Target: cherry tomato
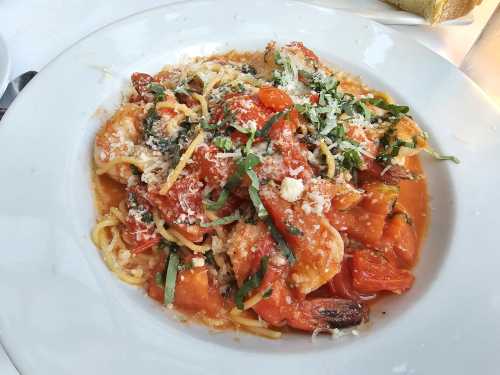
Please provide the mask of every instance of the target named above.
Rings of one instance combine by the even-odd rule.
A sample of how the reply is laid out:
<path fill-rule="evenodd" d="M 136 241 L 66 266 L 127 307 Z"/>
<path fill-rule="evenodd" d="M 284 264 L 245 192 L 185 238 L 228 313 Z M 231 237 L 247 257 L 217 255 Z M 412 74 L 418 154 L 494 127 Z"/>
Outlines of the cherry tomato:
<path fill-rule="evenodd" d="M 180 271 L 177 276 L 177 281 L 175 290 L 174 305 L 182 309 L 188 310 L 192 312 L 203 312 L 210 316 L 214 317 L 223 307 L 223 301 L 216 287 L 211 284 L 207 265 L 202 267 L 197 267 L 187 270 Z"/>
<path fill-rule="evenodd" d="M 258 96 L 259 99 L 266 107 L 271 109 L 276 112 L 280 112 L 284 110 L 293 106 L 293 102 L 289 95 L 284 91 L 274 87 L 270 86 L 264 86 L 259 89 Z"/>
<path fill-rule="evenodd" d="M 357 206 L 345 211 L 331 210 L 326 214 L 332 225 L 340 232 L 346 232 L 352 238 L 362 242 L 366 245 L 373 247 L 377 245 L 382 237 L 385 224 L 385 215 L 383 215 L 372 213 L 359 206 Z"/>
<path fill-rule="evenodd" d="M 338 297 L 347 299 L 356 300 L 360 297 L 358 292 L 354 289 L 352 280 L 350 259 L 344 257 L 341 267 L 340 272 L 331 279 L 328 283 L 330 290 L 333 295 Z"/>
<path fill-rule="evenodd" d="M 399 269 L 389 262 L 379 253 L 369 250 L 360 250 L 353 253 L 352 267 L 353 285 L 356 290 L 362 293 L 372 293 L 382 291 L 390 291 L 397 294 L 401 294 L 412 286 L 415 277 L 407 270 Z"/>

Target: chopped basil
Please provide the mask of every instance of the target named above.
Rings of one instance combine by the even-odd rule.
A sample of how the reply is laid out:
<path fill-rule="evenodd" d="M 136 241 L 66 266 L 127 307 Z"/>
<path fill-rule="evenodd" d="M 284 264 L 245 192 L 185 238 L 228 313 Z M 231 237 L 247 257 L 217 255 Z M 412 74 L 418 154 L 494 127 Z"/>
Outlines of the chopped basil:
<path fill-rule="evenodd" d="M 459 164 L 461 162 L 460 161 L 457 157 L 450 155 L 442 155 L 436 151 L 432 149 L 428 148 L 426 148 L 425 151 L 437 160 L 448 160 L 454 162 L 455 164 Z"/>
<path fill-rule="evenodd" d="M 165 285 L 164 298 L 164 304 L 167 306 L 173 302 L 175 294 L 175 290 L 179 260 L 179 256 L 175 253 L 171 252 L 169 256 L 167 268 Z"/>
<path fill-rule="evenodd" d="M 222 120 L 214 124 L 207 124 L 209 123 L 205 119 L 201 119 L 200 124 L 201 127 L 205 130 L 215 130 L 221 128 L 234 120 L 234 114 L 225 106 L 223 110 L 224 110 L 224 115 Z"/>
<path fill-rule="evenodd" d="M 213 142 L 215 146 L 224 151 L 230 151 L 233 149 L 233 145 L 231 139 L 228 137 L 219 136 L 219 137 L 214 138 Z"/>
<path fill-rule="evenodd" d="M 135 176 L 139 176 L 141 175 L 141 171 L 135 166 L 136 165 L 130 164 L 130 168 L 133 175 Z"/>
<path fill-rule="evenodd" d="M 373 98 L 369 99 L 362 99 L 365 101 L 371 104 L 387 111 L 391 113 L 392 115 L 397 116 L 408 113 L 409 111 L 409 107 L 407 106 L 399 106 L 394 104 L 390 104 L 388 103 L 384 100 L 380 98 Z"/>
<path fill-rule="evenodd" d="M 359 108 L 360 111 L 359 111 L 366 120 L 370 121 L 371 117 L 371 113 L 369 109 L 367 107 L 362 101 L 358 101 L 356 104 L 357 108 Z"/>
<path fill-rule="evenodd" d="M 235 303 L 238 309 L 243 310 L 244 308 L 244 300 L 252 290 L 258 288 L 262 282 L 264 278 L 267 271 L 268 262 L 269 258 L 268 256 L 263 256 L 260 260 L 260 266 L 258 271 L 247 279 L 236 293 L 235 298 Z"/>
<path fill-rule="evenodd" d="M 240 219 L 240 215 L 238 214 L 234 214 L 217 219 L 211 222 L 205 223 L 200 223 L 201 228 L 202 227 L 212 227 L 222 225 L 226 225 L 234 222 L 239 220 Z"/>
<path fill-rule="evenodd" d="M 142 213 L 141 217 L 141 221 L 146 224 L 154 222 L 153 221 L 153 215 L 150 211 L 146 211 Z"/>
<path fill-rule="evenodd" d="M 150 85 L 149 83 L 148 89 L 153 93 L 154 97 L 154 101 L 155 103 L 161 101 L 165 99 L 165 88 L 161 85 L 157 83 L 151 83 Z"/>
<path fill-rule="evenodd" d="M 257 215 L 260 219 L 265 219 L 268 215 L 268 213 L 261 200 L 258 191 L 254 186 L 250 186 L 249 189 L 249 195 L 252 202 L 255 208 Z"/>
<path fill-rule="evenodd" d="M 384 165 L 388 165 L 391 163 L 392 159 L 398 156 L 401 147 L 414 148 L 416 147 L 416 141 L 410 142 L 405 141 L 395 138 L 395 134 L 396 130 L 394 126 L 391 126 L 384 134 L 380 140 L 381 149 L 376 159 L 378 162 Z"/>
<path fill-rule="evenodd" d="M 286 223 L 285 223 L 287 230 L 290 234 L 297 236 L 303 236 L 304 234 L 300 229 L 290 224 Z"/>
<path fill-rule="evenodd" d="M 342 154 L 343 158 L 342 159 L 341 166 L 345 169 L 349 171 L 351 171 L 354 169 L 360 169 L 360 168 L 363 164 L 363 162 L 360 154 L 358 150 L 357 150 L 353 148 L 351 149 L 345 150 Z"/>
<path fill-rule="evenodd" d="M 270 298 L 273 292 L 273 290 L 274 289 L 270 288 L 268 289 L 263 293 L 262 298 L 264 299 L 266 299 Z"/>
<path fill-rule="evenodd" d="M 253 169 L 249 169 L 251 170 L 247 170 L 246 172 L 249 177 L 251 181 L 251 186 L 258 190 L 260 189 L 260 183 L 257 175 Z"/>
<path fill-rule="evenodd" d="M 237 169 L 235 173 L 229 178 L 224 188 L 225 189 L 230 191 L 237 187 L 240 184 L 241 180 L 248 170 L 252 169 L 255 166 L 260 163 L 259 157 L 254 154 L 250 153 L 244 157 L 238 160 L 237 165 Z"/>
<path fill-rule="evenodd" d="M 297 77 L 297 73 L 296 68 L 293 64 L 289 56 L 282 57 L 278 49 L 275 52 L 275 63 L 282 69 L 277 69 L 273 71 L 272 75 L 273 83 L 276 85 L 286 86 L 288 84 L 294 81 Z"/>
<path fill-rule="evenodd" d="M 235 173 L 230 176 L 228 180 L 220 194 L 218 199 L 215 202 L 205 199 L 204 203 L 205 207 L 209 210 L 217 210 L 221 208 L 225 203 L 228 198 L 231 191 L 240 185 L 242 179 L 244 175 L 256 165 L 260 163 L 260 159 L 254 154 L 250 153 L 237 161 L 237 169 Z"/>
<path fill-rule="evenodd" d="M 271 234 L 278 247 L 289 263 L 292 264 L 295 262 L 295 258 L 292 251 L 291 250 L 288 246 L 286 242 L 281 234 L 278 230 L 270 217 L 266 218 L 266 223 Z"/>
<path fill-rule="evenodd" d="M 219 209 L 223 207 L 229 196 L 229 191 L 225 189 L 223 189 L 220 193 L 218 198 L 215 202 L 207 199 L 204 200 L 204 204 L 206 208 L 207 209 L 213 211 L 219 210 Z"/>
<path fill-rule="evenodd" d="M 269 136 L 268 135 L 273 125 L 289 112 L 288 110 L 284 110 L 284 111 L 273 114 L 264 124 L 262 128 L 256 131 L 256 136 L 265 138 Z"/>
<path fill-rule="evenodd" d="M 244 154 L 247 155 L 251 152 L 251 148 L 253 144 L 255 137 L 256 132 L 254 131 L 252 131 L 249 136 L 244 149 Z"/>

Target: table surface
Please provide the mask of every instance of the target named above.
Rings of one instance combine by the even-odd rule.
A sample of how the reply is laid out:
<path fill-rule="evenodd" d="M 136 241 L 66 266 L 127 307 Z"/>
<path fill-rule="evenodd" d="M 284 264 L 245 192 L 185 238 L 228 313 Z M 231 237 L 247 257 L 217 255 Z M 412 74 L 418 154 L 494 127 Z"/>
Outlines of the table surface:
<path fill-rule="evenodd" d="M 89 33 L 111 22 L 146 9 L 173 2 L 173 0 L 109 0 L 105 1 L 95 0 L 34 0 L 12 1 L 0 0 L 0 32 L 6 41 L 11 58 L 11 79 L 28 70 L 39 70 L 68 47 Z M 499 0 L 483 0 L 482 5 L 473 11 L 474 22 L 470 25 L 426 26 L 389 26 L 412 37 L 459 67 L 482 87 L 496 103 L 500 105 L 500 42 L 500 15 Z M 18 374 L 12 366 L 5 353 L 0 345 L 0 375 L 14 375 Z M 331 0 L 332 7 L 341 5 L 345 8 L 346 0 Z M 350 0 L 354 9 L 360 0 Z"/>

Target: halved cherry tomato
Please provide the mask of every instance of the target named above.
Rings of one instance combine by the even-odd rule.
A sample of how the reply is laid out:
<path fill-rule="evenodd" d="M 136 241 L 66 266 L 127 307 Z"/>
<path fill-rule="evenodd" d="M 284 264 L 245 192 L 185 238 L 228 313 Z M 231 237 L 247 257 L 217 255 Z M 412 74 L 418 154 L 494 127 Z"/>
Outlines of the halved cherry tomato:
<path fill-rule="evenodd" d="M 153 280 L 149 284 L 148 291 L 147 291 L 149 296 L 154 299 L 163 304 L 164 300 L 164 289 L 156 284 Z"/>
<path fill-rule="evenodd" d="M 402 267 L 408 268 L 412 267 L 416 260 L 417 254 L 417 237 L 415 229 L 411 224 L 407 214 L 401 213 L 397 213 L 388 221 L 383 237 L 383 242 L 389 244 L 392 248 L 398 259 L 399 263 Z"/>
<path fill-rule="evenodd" d="M 204 312 L 208 315 L 214 317 L 223 307 L 223 301 L 216 287 L 210 283 L 209 272 L 207 265 L 202 267 L 197 267 L 187 270 L 180 271 L 177 276 L 177 281 L 175 290 L 174 305 L 180 308 L 195 312 Z"/>
<path fill-rule="evenodd" d="M 360 298 L 359 293 L 354 289 L 352 279 L 351 270 L 351 266 L 349 258 L 344 258 L 341 267 L 340 272 L 328 281 L 328 286 L 330 290 L 333 295 L 338 297 L 347 299 L 356 300 Z"/>
<path fill-rule="evenodd" d="M 399 269 L 389 262 L 379 253 L 369 250 L 360 250 L 353 253 L 352 268 L 353 286 L 358 291 L 362 293 L 372 293 L 382 291 L 390 291 L 397 294 L 401 294 L 412 286 L 414 278 L 410 271 Z"/>
<path fill-rule="evenodd" d="M 281 89 L 271 86 L 264 86 L 259 89 L 258 96 L 259 99 L 266 107 L 271 109 L 276 112 L 280 112 L 284 110 L 293 106 L 293 102 L 289 95 Z"/>
<path fill-rule="evenodd" d="M 383 215 L 372 213 L 359 206 L 356 206 L 351 209 L 346 211 L 331 210 L 326 214 L 332 225 L 340 232 L 346 232 L 353 238 L 364 243 L 366 246 L 376 246 L 382 237 L 385 224 L 385 215 Z"/>

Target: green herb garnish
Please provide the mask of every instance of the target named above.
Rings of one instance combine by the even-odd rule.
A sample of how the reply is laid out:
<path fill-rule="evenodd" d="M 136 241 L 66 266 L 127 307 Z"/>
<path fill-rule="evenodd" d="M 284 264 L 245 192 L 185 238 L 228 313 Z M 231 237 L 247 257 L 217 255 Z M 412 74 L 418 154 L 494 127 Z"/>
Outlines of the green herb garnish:
<path fill-rule="evenodd" d="M 285 240 L 281 234 L 276 227 L 274 223 L 269 216 L 265 221 L 267 225 L 271 235 L 276 243 L 279 249 L 291 265 L 295 262 L 295 257 L 292 252 Z"/>
<path fill-rule="evenodd" d="M 424 149 L 424 151 L 431 155 L 431 156 L 437 160 L 448 160 L 453 162 L 456 164 L 460 164 L 460 160 L 456 157 L 451 155 L 442 155 L 436 151 L 430 148 L 428 148 Z"/>
<path fill-rule="evenodd" d="M 217 219 L 211 222 L 205 223 L 200 223 L 201 228 L 202 227 L 212 227 L 222 225 L 226 225 L 230 223 L 234 222 L 240 219 L 240 215 L 238 214 L 234 214 Z"/>
<path fill-rule="evenodd" d="M 268 262 L 269 258 L 268 256 L 263 256 L 260 260 L 260 266 L 258 271 L 247 279 L 236 293 L 235 298 L 235 303 L 238 309 L 243 310 L 244 308 L 244 301 L 247 296 L 250 292 L 250 291 L 259 287 L 267 271 Z"/>
<path fill-rule="evenodd" d="M 260 137 L 267 138 L 270 131 L 273 125 L 289 112 L 288 110 L 284 110 L 284 111 L 273 114 L 265 123 L 262 128 L 256 131 L 256 136 Z"/>
<path fill-rule="evenodd" d="M 286 223 L 285 223 L 287 230 L 289 233 L 295 236 L 303 236 L 304 234 L 300 229 L 290 224 Z"/>
<path fill-rule="evenodd" d="M 225 137 L 222 136 L 214 138 L 213 142 L 215 146 L 224 151 L 231 151 L 233 148 L 233 144 L 230 138 L 229 137 Z"/>
<path fill-rule="evenodd" d="M 260 159 L 254 154 L 250 153 L 242 158 L 237 162 L 237 169 L 235 173 L 229 177 L 229 178 L 218 198 L 216 202 L 205 199 L 204 204 L 207 209 L 212 211 L 220 209 L 224 205 L 228 198 L 232 190 L 239 186 L 244 175 L 256 165 L 260 163 Z"/>
<path fill-rule="evenodd" d="M 268 289 L 263 293 L 262 298 L 264 299 L 266 299 L 270 298 L 273 292 L 273 290 L 274 289 L 270 288 Z"/>
<path fill-rule="evenodd" d="M 257 215 L 260 219 L 265 219 L 268 215 L 268 213 L 261 200 L 258 191 L 254 186 L 250 186 L 249 189 L 249 195 L 252 202 L 255 208 Z"/>
<path fill-rule="evenodd" d="M 154 97 L 154 101 L 155 103 L 161 101 L 165 99 L 165 88 L 161 85 L 157 83 L 151 83 L 150 85 L 149 83 L 148 89 L 153 93 Z"/>
<path fill-rule="evenodd" d="M 399 116 L 405 114 L 409 112 L 409 107 L 407 106 L 399 106 L 394 104 L 390 104 L 388 103 L 384 100 L 380 98 L 372 98 L 370 99 L 362 99 L 362 100 L 380 108 L 386 110 L 395 116 Z"/>
<path fill-rule="evenodd" d="M 204 202 L 205 208 L 212 211 L 216 211 L 223 207 L 229 196 L 229 191 L 224 189 L 220 192 L 218 199 L 216 201 L 212 201 L 208 199 L 205 199 Z"/>
<path fill-rule="evenodd" d="M 153 221 L 153 215 L 150 211 L 146 211 L 142 213 L 141 217 L 141 221 L 146 224 L 154 222 Z"/>
<path fill-rule="evenodd" d="M 166 276 L 164 296 L 164 301 L 165 307 L 169 305 L 174 301 L 176 281 L 179 263 L 179 257 L 176 253 L 171 252 L 169 256 L 167 269 Z"/>

